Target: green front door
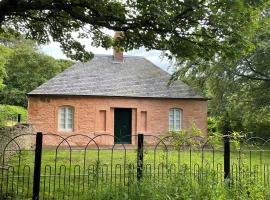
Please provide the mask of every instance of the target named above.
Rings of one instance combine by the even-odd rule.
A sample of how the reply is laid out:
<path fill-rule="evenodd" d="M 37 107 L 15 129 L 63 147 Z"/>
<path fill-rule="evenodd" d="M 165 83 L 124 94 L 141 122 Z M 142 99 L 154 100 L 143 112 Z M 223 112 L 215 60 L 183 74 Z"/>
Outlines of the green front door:
<path fill-rule="evenodd" d="M 132 116 L 131 112 L 132 113 L 131 109 L 123 108 L 115 108 L 114 111 L 114 133 L 115 137 L 114 140 L 115 144 L 131 144 L 131 132 L 132 128 L 131 127 L 132 121 L 131 116 Z"/>

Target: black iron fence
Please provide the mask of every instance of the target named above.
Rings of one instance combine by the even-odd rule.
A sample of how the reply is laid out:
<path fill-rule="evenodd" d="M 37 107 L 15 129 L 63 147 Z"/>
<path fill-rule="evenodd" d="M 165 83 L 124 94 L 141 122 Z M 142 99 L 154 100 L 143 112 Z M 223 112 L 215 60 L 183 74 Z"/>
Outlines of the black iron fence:
<path fill-rule="evenodd" d="M 232 187 L 243 182 L 261 184 L 265 186 L 270 186 L 270 157 L 269 140 L 253 137 L 242 141 L 235 145 L 230 140 L 230 136 L 222 136 L 218 142 L 212 143 L 208 138 L 198 137 L 182 138 L 174 136 L 158 137 L 154 135 L 132 135 L 133 145 L 117 144 L 108 144 L 115 139 L 112 135 L 106 134 L 94 135 L 82 134 L 65 136 L 38 133 L 33 135 L 23 134 L 10 139 L 1 151 L 0 180 L 0 199 L 20 198 L 45 199 L 78 199 L 85 195 L 97 195 L 100 191 L 117 190 L 132 193 L 132 186 L 141 182 L 149 181 L 153 183 L 167 185 L 175 179 L 187 179 L 198 184 L 203 184 L 205 180 L 210 179 L 219 184 L 228 184 Z M 35 148 L 20 149 L 19 141 L 23 136 L 35 141 Z"/>

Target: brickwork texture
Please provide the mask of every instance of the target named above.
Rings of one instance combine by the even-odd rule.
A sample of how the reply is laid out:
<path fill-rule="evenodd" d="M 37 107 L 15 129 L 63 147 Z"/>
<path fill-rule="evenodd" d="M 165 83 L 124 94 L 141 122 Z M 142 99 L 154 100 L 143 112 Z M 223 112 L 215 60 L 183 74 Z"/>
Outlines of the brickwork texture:
<path fill-rule="evenodd" d="M 142 133 L 152 135 L 165 135 L 169 130 L 169 110 L 172 108 L 177 108 L 182 109 L 182 128 L 185 129 L 189 128 L 194 123 L 205 134 L 207 134 L 207 101 L 198 99 L 179 99 L 145 98 L 130 98 L 112 97 L 68 96 L 64 97 L 50 96 L 30 96 L 28 104 L 28 123 L 32 125 L 35 131 L 40 131 L 44 133 L 49 133 L 58 134 L 65 137 L 73 135 L 77 135 L 76 139 L 70 138 L 70 145 L 85 145 L 90 140 L 85 138 L 79 134 L 85 134 L 92 138 L 100 134 L 107 134 L 106 137 L 101 137 L 95 140 L 98 144 L 106 145 L 110 145 L 114 143 L 113 137 L 108 137 L 114 135 L 114 108 L 132 108 L 132 134 Z M 59 108 L 62 106 L 71 106 L 74 110 L 74 122 L 73 131 L 65 132 L 61 132 L 59 129 Z M 56 145 L 55 137 L 45 137 L 44 141 L 46 145 Z M 135 139 L 133 139 L 131 143 L 135 144 Z"/>

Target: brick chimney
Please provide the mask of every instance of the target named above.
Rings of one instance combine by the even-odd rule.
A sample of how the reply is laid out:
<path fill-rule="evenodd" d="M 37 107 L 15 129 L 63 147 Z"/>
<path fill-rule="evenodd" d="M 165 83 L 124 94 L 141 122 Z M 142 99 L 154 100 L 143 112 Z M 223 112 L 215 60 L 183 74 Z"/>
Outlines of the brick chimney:
<path fill-rule="evenodd" d="M 113 59 L 118 62 L 123 62 L 123 51 L 120 51 L 122 50 L 118 47 L 114 47 L 113 52 Z M 120 32 L 116 31 L 114 36 L 114 40 L 115 39 L 122 37 L 120 36 Z"/>

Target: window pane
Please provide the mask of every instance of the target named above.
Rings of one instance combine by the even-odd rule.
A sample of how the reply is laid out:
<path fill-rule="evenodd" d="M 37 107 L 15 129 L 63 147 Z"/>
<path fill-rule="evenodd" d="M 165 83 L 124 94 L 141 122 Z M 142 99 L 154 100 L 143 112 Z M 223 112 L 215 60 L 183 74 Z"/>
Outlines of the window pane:
<path fill-rule="evenodd" d="M 71 108 L 67 108 L 67 115 L 72 115 L 72 109 Z"/>
<path fill-rule="evenodd" d="M 168 129 L 173 130 L 174 125 L 174 121 L 173 118 L 174 117 L 170 118 L 169 122 L 169 126 L 170 128 Z"/>
<path fill-rule="evenodd" d="M 169 118 L 169 120 L 174 120 L 174 117 L 170 115 Z"/>
<path fill-rule="evenodd" d="M 180 111 L 179 110 L 175 110 L 175 118 L 178 119 L 180 118 Z"/>
<path fill-rule="evenodd" d="M 169 129 L 172 130 L 179 131 L 181 127 L 181 119 L 182 111 L 181 109 L 173 108 L 174 109 L 170 109 L 169 112 Z"/>
<path fill-rule="evenodd" d="M 71 130 L 72 128 L 72 124 L 67 124 L 67 129 Z"/>
<path fill-rule="evenodd" d="M 65 117 L 65 113 L 63 112 L 61 112 L 61 117 L 64 118 Z"/>
<path fill-rule="evenodd" d="M 177 120 L 175 122 L 175 127 L 178 131 L 180 128 L 180 122 L 181 121 Z"/>
<path fill-rule="evenodd" d="M 69 119 L 73 119 L 72 118 L 73 113 L 71 108 L 68 108 L 68 110 L 67 114 Z"/>
<path fill-rule="evenodd" d="M 65 108 L 61 108 L 61 115 L 64 115 L 65 113 Z"/>
<path fill-rule="evenodd" d="M 62 129 L 65 129 L 65 123 L 61 123 L 61 125 L 60 125 Z"/>
<path fill-rule="evenodd" d="M 60 111 L 61 115 L 59 116 L 61 117 L 60 122 L 61 129 L 65 129 L 65 108 L 61 108 Z"/>
<path fill-rule="evenodd" d="M 72 119 L 68 119 L 67 122 L 67 124 L 72 124 Z"/>
<path fill-rule="evenodd" d="M 59 122 L 59 126 L 61 130 L 66 131 L 64 130 L 68 131 L 72 130 L 73 126 L 73 108 L 69 107 L 61 107 L 59 111 L 59 118 L 60 116 Z"/>

